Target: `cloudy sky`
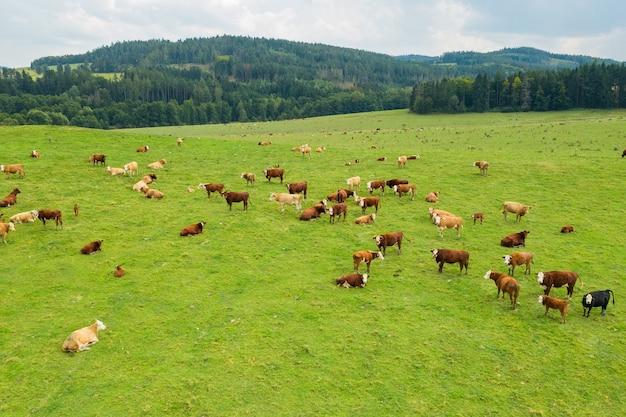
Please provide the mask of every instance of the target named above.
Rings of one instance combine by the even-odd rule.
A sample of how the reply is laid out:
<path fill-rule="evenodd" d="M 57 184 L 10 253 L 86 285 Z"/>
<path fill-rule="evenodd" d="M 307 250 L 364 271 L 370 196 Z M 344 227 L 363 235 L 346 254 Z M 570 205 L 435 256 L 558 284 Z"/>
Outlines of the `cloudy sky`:
<path fill-rule="evenodd" d="M 193 37 L 209 37 L 219 35 L 242 35 L 327 44 L 395 55 L 416 54 L 435 56 L 451 51 L 492 51 L 507 47 L 529 46 L 556 53 L 577 54 L 626 61 L 626 2 L 610 0 L 529 0 L 521 1 L 499 0 L 53 0 L 3 0 L 0 4 L 0 66 L 23 67 L 40 57 L 83 53 L 118 41 L 158 39 L 178 40 Z"/>

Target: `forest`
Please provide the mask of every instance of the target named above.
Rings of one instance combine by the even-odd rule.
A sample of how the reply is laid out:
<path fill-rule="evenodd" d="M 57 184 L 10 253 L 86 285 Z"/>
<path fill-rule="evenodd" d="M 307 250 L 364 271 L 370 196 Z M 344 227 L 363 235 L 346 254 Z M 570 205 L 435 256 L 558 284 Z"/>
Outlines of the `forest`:
<path fill-rule="evenodd" d="M 278 120 L 406 108 L 416 113 L 443 112 L 447 113 L 501 111 L 543 111 L 576 108 L 622 108 L 626 103 L 621 91 L 626 83 L 624 63 L 577 56 L 556 55 L 530 48 L 506 49 L 493 53 L 453 52 L 437 57 L 411 56 L 395 57 L 361 50 L 282 40 L 233 36 L 221 36 L 212 38 L 195 38 L 174 42 L 162 40 L 120 42 L 98 48 L 85 54 L 39 58 L 30 65 L 36 76 L 22 69 L 3 68 L 0 77 L 0 125 L 69 125 L 101 129 Z"/>

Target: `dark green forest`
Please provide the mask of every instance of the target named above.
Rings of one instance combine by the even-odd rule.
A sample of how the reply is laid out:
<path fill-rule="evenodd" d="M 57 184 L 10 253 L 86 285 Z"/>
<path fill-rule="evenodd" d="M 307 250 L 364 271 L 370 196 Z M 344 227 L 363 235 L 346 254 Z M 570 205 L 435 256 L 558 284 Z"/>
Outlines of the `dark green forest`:
<path fill-rule="evenodd" d="M 38 58 L 30 66 L 38 75 L 34 77 L 24 70 L 3 68 L 0 77 L 0 125 L 39 124 L 69 125 L 104 129 L 115 128 L 278 120 L 370 111 L 407 108 L 418 113 L 442 112 L 531 111 L 561 110 L 576 107 L 606 108 L 625 106 L 621 92 L 626 80 L 624 64 L 589 57 L 557 55 L 530 48 L 508 49 L 492 53 L 452 52 L 439 57 L 410 56 L 396 57 L 361 50 L 282 40 L 231 36 L 211 38 L 194 38 L 175 42 L 162 40 L 120 42 L 98 48 L 85 54 Z"/>

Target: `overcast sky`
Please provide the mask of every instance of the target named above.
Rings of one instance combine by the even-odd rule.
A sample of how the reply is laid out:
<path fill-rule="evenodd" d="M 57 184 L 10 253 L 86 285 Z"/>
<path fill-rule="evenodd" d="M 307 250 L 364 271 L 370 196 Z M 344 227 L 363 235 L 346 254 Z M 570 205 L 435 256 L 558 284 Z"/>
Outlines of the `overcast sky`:
<path fill-rule="evenodd" d="M 0 5 L 0 66 L 24 67 L 40 57 L 83 53 L 115 42 L 129 40 L 167 39 L 173 41 L 194 37 L 210 37 L 218 35 L 242 35 L 256 37 L 275 38 L 353 48 L 393 55 L 414 54 L 437 56 L 449 51 L 473 51 L 486 52 L 508 47 L 528 46 L 556 53 L 583 55 L 626 61 L 626 2 L 614 0 L 533 0 L 516 1 L 502 0 L 1 0 Z"/>

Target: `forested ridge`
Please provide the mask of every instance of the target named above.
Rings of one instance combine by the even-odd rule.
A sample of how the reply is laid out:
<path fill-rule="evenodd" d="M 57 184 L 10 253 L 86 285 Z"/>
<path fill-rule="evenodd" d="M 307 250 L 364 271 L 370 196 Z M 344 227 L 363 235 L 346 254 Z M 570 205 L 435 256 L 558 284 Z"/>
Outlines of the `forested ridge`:
<path fill-rule="evenodd" d="M 361 50 L 282 40 L 233 36 L 221 36 L 212 38 L 194 38 L 175 42 L 163 40 L 117 42 L 80 55 L 38 58 L 30 65 L 39 75 L 35 77 L 23 70 L 3 68 L 0 77 L 0 124 L 52 124 L 102 128 L 115 128 L 276 120 L 379 110 L 406 108 L 419 113 L 438 112 L 556 110 L 574 107 L 622 107 L 623 65 L 608 60 L 552 54 L 531 48 L 506 49 L 491 53 L 453 52 L 437 57 L 413 56 L 395 57 Z M 590 101 L 588 88 L 598 91 Z M 603 95 L 606 86 L 612 92 Z"/>

